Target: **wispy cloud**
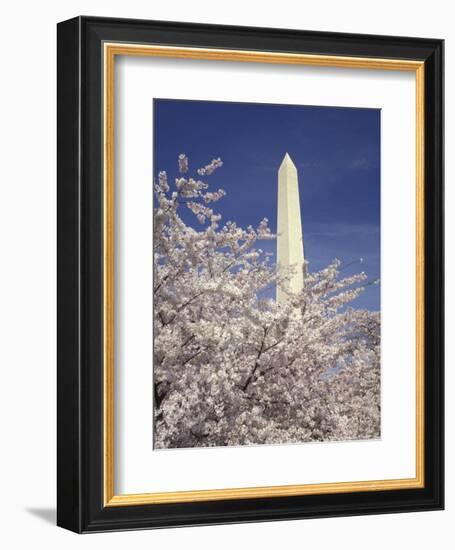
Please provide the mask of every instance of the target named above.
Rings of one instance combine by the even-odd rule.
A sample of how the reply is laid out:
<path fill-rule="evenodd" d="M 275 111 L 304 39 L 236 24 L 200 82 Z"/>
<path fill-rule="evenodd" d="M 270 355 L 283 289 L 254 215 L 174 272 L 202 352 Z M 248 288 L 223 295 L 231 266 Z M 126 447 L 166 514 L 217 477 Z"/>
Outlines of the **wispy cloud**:
<path fill-rule="evenodd" d="M 305 233 L 306 237 L 344 237 L 378 235 L 380 230 L 379 225 L 371 224 L 346 224 L 335 223 L 331 224 L 312 224 Z"/>
<path fill-rule="evenodd" d="M 361 157 L 353 160 L 352 160 L 350 165 L 351 169 L 356 170 L 367 170 L 371 169 L 371 162 L 365 157 Z"/>

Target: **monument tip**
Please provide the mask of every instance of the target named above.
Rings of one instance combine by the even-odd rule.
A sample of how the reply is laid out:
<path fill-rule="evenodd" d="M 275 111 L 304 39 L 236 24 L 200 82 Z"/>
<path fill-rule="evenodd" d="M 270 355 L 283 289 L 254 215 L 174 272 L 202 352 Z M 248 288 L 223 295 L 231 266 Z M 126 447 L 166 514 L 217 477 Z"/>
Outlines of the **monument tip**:
<path fill-rule="evenodd" d="M 284 166 L 289 165 L 295 168 L 295 166 L 289 154 L 286 152 L 284 157 L 283 158 L 280 168 Z"/>

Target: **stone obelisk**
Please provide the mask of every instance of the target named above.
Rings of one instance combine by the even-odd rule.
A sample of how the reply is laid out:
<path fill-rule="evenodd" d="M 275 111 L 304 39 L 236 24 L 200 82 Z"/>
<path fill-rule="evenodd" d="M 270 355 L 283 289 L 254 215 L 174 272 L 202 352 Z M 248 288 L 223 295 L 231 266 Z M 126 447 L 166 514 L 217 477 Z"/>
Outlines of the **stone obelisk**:
<path fill-rule="evenodd" d="M 284 272 L 291 268 L 293 273 L 287 284 L 277 285 L 276 302 L 285 303 L 288 299 L 289 293 L 296 293 L 302 290 L 304 282 L 303 277 L 304 252 L 302 232 L 298 178 L 297 169 L 287 152 L 278 171 L 278 201 L 277 224 L 277 262 L 279 271 Z"/>

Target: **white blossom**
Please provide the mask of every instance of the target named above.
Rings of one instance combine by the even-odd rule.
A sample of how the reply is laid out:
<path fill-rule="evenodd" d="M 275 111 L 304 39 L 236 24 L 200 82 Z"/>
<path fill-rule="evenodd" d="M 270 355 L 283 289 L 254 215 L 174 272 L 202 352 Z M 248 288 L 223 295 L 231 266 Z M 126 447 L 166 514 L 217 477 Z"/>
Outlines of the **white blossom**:
<path fill-rule="evenodd" d="M 213 159 L 209 164 L 204 167 L 198 169 L 197 171 L 199 175 L 203 176 L 212 174 L 215 170 L 223 165 L 223 164 L 220 158 L 216 158 L 218 159 Z"/>
<path fill-rule="evenodd" d="M 182 174 L 188 172 L 188 157 L 184 154 L 183 153 L 179 155 L 178 160 L 179 168 L 179 172 Z"/>

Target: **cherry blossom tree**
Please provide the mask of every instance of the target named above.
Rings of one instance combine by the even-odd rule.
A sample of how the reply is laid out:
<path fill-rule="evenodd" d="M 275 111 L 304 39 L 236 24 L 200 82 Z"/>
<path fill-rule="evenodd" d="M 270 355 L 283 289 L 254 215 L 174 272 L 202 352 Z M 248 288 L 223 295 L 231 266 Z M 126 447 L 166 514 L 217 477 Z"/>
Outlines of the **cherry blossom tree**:
<path fill-rule="evenodd" d="M 261 250 L 261 241 L 273 239 L 266 218 L 256 227 L 239 228 L 232 220 L 221 226 L 221 217 L 214 209 L 214 204 L 225 196 L 225 190 L 210 191 L 206 179 L 222 166 L 221 159 L 215 159 L 191 178 L 187 156 L 179 155 L 179 175 L 171 185 L 165 172 L 160 172 L 155 183 L 154 244 L 154 402 L 156 448 L 196 447 L 378 438 L 380 434 L 380 317 L 378 312 L 354 309 L 348 305 L 366 288 L 366 274 L 342 277 L 342 266 L 337 259 L 321 271 L 311 272 L 306 263 L 302 293 L 289 295 L 285 305 L 267 297 L 276 285 L 284 285 L 292 273 L 278 271 L 270 255 Z M 197 220 L 196 228 L 183 222 L 181 208 L 191 211 Z"/>

